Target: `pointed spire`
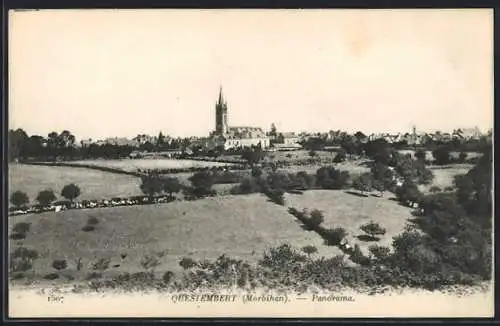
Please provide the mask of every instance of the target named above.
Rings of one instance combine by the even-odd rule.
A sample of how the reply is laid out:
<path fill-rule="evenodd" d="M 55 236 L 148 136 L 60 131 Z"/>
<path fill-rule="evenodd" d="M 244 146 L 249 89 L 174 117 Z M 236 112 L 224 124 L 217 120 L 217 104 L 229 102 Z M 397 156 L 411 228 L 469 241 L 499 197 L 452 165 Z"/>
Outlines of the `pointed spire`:
<path fill-rule="evenodd" d="M 220 87 L 219 98 L 218 102 L 219 104 L 223 104 L 223 100 L 222 89 L 222 84 Z"/>

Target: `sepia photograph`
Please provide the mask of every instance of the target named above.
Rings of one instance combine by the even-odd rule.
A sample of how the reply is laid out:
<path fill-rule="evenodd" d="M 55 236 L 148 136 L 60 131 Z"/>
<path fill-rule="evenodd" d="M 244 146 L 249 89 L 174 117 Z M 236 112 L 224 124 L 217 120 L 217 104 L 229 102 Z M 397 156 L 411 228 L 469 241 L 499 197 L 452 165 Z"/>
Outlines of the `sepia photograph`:
<path fill-rule="evenodd" d="M 8 226 L 8 314 L 9 318 L 287 317 L 372 318 L 389 317 L 494 317 L 493 210 L 493 9 L 413 9 L 387 10 L 363 9 L 281 10 L 259 9 L 41 9 L 8 12 L 8 168 L 7 172 Z"/>

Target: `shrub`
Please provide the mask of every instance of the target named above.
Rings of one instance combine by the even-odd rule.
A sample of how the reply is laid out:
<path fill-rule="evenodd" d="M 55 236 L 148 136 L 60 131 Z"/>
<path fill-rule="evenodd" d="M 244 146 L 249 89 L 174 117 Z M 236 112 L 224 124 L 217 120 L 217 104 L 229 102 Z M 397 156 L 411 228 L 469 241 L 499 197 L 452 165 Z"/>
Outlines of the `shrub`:
<path fill-rule="evenodd" d="M 316 209 L 312 210 L 314 211 L 311 211 L 309 220 L 311 227 L 315 228 L 319 226 L 320 224 L 324 222 L 324 216 L 322 212 Z"/>
<path fill-rule="evenodd" d="M 327 229 L 323 231 L 323 236 L 327 245 L 331 246 L 335 246 L 339 245 L 342 240 L 346 237 L 347 233 L 344 228 L 338 227 L 339 228 Z"/>
<path fill-rule="evenodd" d="M 46 274 L 43 278 L 47 280 L 55 280 L 59 278 L 59 275 L 56 273 L 48 273 L 50 274 Z"/>
<path fill-rule="evenodd" d="M 82 229 L 82 231 L 87 232 L 93 231 L 95 230 L 95 226 L 93 225 L 85 225 Z"/>
<path fill-rule="evenodd" d="M 350 256 L 350 259 L 355 263 L 365 266 L 370 264 L 370 259 L 364 255 L 360 248 L 358 244 L 356 244 L 353 249 L 353 251 Z"/>
<path fill-rule="evenodd" d="M 369 192 L 372 190 L 373 184 L 373 178 L 371 174 L 367 172 L 362 174 L 353 180 L 352 186 L 357 190 L 358 190 L 364 193 L 365 192 Z"/>
<path fill-rule="evenodd" d="M 381 227 L 380 224 L 377 223 L 373 221 L 371 221 L 361 226 L 360 225 L 360 229 L 366 233 L 371 239 L 376 240 L 380 240 L 377 236 L 386 234 L 386 229 Z"/>
<path fill-rule="evenodd" d="M 160 193 L 163 191 L 164 185 L 162 181 L 158 176 L 154 175 L 152 176 L 142 177 L 142 182 L 140 186 L 141 191 L 146 195 L 150 197 L 152 197 L 156 194 Z"/>
<path fill-rule="evenodd" d="M 324 189 L 342 189 L 348 186 L 349 177 L 349 173 L 346 171 L 342 171 L 338 170 L 331 166 L 322 167 L 317 170 L 316 175 L 316 182 L 318 186 Z"/>
<path fill-rule="evenodd" d="M 284 195 L 284 191 L 281 189 L 271 189 L 266 192 L 267 197 L 274 203 L 278 204 L 279 205 L 283 205 L 285 204 Z"/>
<path fill-rule="evenodd" d="M 253 167 L 251 172 L 251 176 L 255 178 L 259 178 L 261 177 L 263 173 L 261 168 L 257 167 Z"/>
<path fill-rule="evenodd" d="M 180 266 L 184 269 L 189 269 L 197 265 L 195 261 L 191 258 L 187 257 L 184 257 L 179 263 Z"/>
<path fill-rule="evenodd" d="M 29 203 L 29 199 L 26 193 L 25 193 L 21 191 L 15 191 L 15 192 L 11 194 L 10 201 L 15 207 L 20 208 L 24 206 Z"/>
<path fill-rule="evenodd" d="M 38 253 L 35 249 L 31 249 L 24 247 L 17 247 L 13 252 L 12 250 L 11 255 L 10 255 L 12 259 L 18 258 L 28 260 L 34 260 L 38 258 Z"/>
<path fill-rule="evenodd" d="M 67 268 L 67 261 L 65 260 L 54 260 L 52 263 L 52 267 L 57 270 L 59 271 Z"/>
<path fill-rule="evenodd" d="M 337 153 L 333 161 L 335 163 L 340 163 L 345 161 L 347 157 L 346 152 L 344 149 L 340 149 Z"/>
<path fill-rule="evenodd" d="M 460 163 L 464 163 L 466 161 L 467 157 L 467 153 L 465 152 L 461 152 L 459 155 L 458 159 Z"/>
<path fill-rule="evenodd" d="M 173 279 L 175 275 L 172 271 L 166 271 L 163 275 L 162 279 L 165 284 L 169 284 Z"/>
<path fill-rule="evenodd" d="M 430 192 L 432 193 L 441 192 L 441 188 L 437 186 L 433 186 L 430 188 Z"/>
<path fill-rule="evenodd" d="M 95 226 L 95 225 L 99 224 L 99 220 L 95 217 L 89 217 L 87 221 L 87 225 Z"/>
<path fill-rule="evenodd" d="M 32 223 L 23 222 L 19 222 L 14 225 L 12 231 L 15 233 L 21 234 L 25 234 L 29 232 L 31 224 Z"/>
<path fill-rule="evenodd" d="M 182 187 L 182 186 L 178 179 L 170 177 L 171 178 L 165 178 L 163 181 L 163 190 L 167 193 L 168 193 L 171 198 L 173 194 L 173 193 L 177 193 L 181 191 Z"/>
<path fill-rule="evenodd" d="M 11 272 L 24 272 L 29 270 L 32 269 L 32 260 L 23 258 L 12 258 L 11 256 L 9 268 Z"/>
<path fill-rule="evenodd" d="M 110 259 L 105 258 L 101 258 L 92 264 L 92 269 L 96 271 L 104 271 L 108 269 L 110 264 Z"/>
<path fill-rule="evenodd" d="M 311 245 L 307 245 L 302 248 L 302 251 L 308 255 L 310 255 L 318 252 L 318 250 L 315 246 Z"/>
<path fill-rule="evenodd" d="M 451 161 L 451 157 L 450 150 L 449 148 L 445 146 L 441 146 L 436 149 L 432 152 L 432 154 L 435 160 L 435 163 L 439 165 L 449 164 Z"/>
<path fill-rule="evenodd" d="M 154 270 L 158 265 L 159 267 L 160 263 L 159 259 L 155 256 L 150 255 L 146 255 L 141 259 L 140 263 L 143 269 L 144 268 L 146 270 Z"/>
<path fill-rule="evenodd" d="M 373 245 L 369 247 L 370 254 L 371 253 L 377 260 L 382 261 L 386 260 L 390 255 L 390 248 L 388 247 L 381 246 L 377 245 Z"/>

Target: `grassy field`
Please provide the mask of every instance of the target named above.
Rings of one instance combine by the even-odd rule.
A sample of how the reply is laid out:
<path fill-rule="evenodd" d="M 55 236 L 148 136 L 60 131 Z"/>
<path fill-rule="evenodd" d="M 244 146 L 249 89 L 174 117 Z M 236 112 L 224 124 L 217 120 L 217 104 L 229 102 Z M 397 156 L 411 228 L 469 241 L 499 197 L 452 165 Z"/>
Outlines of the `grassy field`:
<path fill-rule="evenodd" d="M 475 152 L 466 152 L 467 154 L 467 159 L 478 157 L 482 155 L 481 153 Z M 410 154 L 414 157 L 415 150 L 400 150 L 399 152 L 404 155 L 405 154 Z M 426 151 L 426 160 L 433 161 L 434 159 L 433 154 L 432 156 L 432 151 Z M 449 154 L 455 159 L 459 157 L 460 153 L 461 152 L 459 152 L 454 151 Z"/>
<path fill-rule="evenodd" d="M 434 174 L 434 179 L 431 185 L 421 185 L 420 190 L 425 193 L 429 192 L 431 187 L 436 186 L 444 190 L 445 187 L 453 186 L 454 176 L 461 174 L 465 174 L 474 166 L 469 164 L 456 164 L 447 166 L 439 167 L 431 167 L 430 169 Z"/>
<path fill-rule="evenodd" d="M 389 198 L 394 197 L 388 192 L 381 198 L 371 196 L 367 197 L 362 197 L 347 193 L 344 191 L 320 190 L 306 191 L 301 195 L 287 195 L 287 205 L 301 210 L 306 208 L 309 212 L 314 209 L 318 209 L 324 213 L 325 217 L 323 226 L 329 228 L 340 227 L 345 228 L 348 234 L 347 238 L 351 244 L 357 243 L 365 253 L 368 253 L 368 247 L 373 244 L 377 244 L 387 246 L 391 246 L 393 237 L 401 233 L 408 222 L 408 218 L 412 218 L 411 209 L 400 205 Z M 365 233 L 358 228 L 364 224 L 370 222 L 370 219 L 378 223 L 387 230 L 386 234 L 377 242 L 368 242 L 357 239 L 356 237 Z"/>
<path fill-rule="evenodd" d="M 141 180 L 132 176 L 105 172 L 84 168 L 63 167 L 51 166 L 41 166 L 17 164 L 10 164 L 8 174 L 9 183 L 8 187 L 9 191 L 9 195 L 15 191 L 19 190 L 26 193 L 33 203 L 39 191 L 50 188 L 59 196 L 61 191 L 64 186 L 70 183 L 76 183 L 81 189 L 81 194 L 79 199 L 95 199 L 108 198 L 137 195 L 141 194 L 140 188 Z"/>
<path fill-rule="evenodd" d="M 223 254 L 247 260 L 251 262 L 261 258 L 264 251 L 268 246 L 274 246 L 284 243 L 289 243 L 300 248 L 307 245 L 316 245 L 320 255 L 328 256 L 338 253 L 336 248 L 324 246 L 321 237 L 314 233 L 304 231 L 285 208 L 268 202 L 267 198 L 259 194 L 244 196 L 230 196 L 222 198 L 213 198 L 190 202 L 176 202 L 160 205 L 123 207 L 87 210 L 72 210 L 64 212 L 10 217 L 10 226 L 21 221 L 32 222 L 31 229 L 24 241 L 10 240 L 11 248 L 21 244 L 37 250 L 40 257 L 35 261 L 34 269 L 39 276 L 55 271 L 50 267 L 53 259 L 66 259 L 68 263 L 68 270 L 78 277 L 89 273 L 89 264 L 101 258 L 111 258 L 111 265 L 120 264 L 118 268 L 111 268 L 107 273 L 141 271 L 140 261 L 145 255 L 164 250 L 169 251 L 156 271 L 179 270 L 179 261 L 184 257 L 191 257 L 195 259 L 214 259 Z M 97 217 L 100 222 L 94 231 L 84 232 L 82 228 L 89 217 Z M 76 260 L 82 258 L 83 268 L 79 273 L 75 269 Z M 127 253 L 127 258 L 121 262 L 120 253 Z"/>
<path fill-rule="evenodd" d="M 102 167 L 107 167 L 119 169 L 125 171 L 135 171 L 138 169 L 162 169 L 179 168 L 202 167 L 224 166 L 231 165 L 230 163 L 226 163 L 202 161 L 183 159 L 169 159 L 164 158 L 160 159 L 136 159 L 98 160 L 93 160 L 71 161 L 70 164 L 75 164 L 90 165 Z"/>

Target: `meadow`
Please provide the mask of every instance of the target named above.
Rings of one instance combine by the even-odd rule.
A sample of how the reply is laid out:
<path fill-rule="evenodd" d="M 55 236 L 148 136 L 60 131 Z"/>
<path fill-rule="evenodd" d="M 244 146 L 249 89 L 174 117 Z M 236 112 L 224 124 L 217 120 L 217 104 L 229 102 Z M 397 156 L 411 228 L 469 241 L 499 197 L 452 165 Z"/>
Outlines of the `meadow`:
<path fill-rule="evenodd" d="M 46 189 L 52 189 L 56 196 L 60 197 L 60 192 L 64 186 L 70 183 L 76 183 L 81 189 L 81 194 L 79 198 L 88 200 L 95 199 L 140 195 L 141 194 L 140 187 L 141 182 L 140 178 L 123 174 L 118 174 L 94 170 L 86 168 L 51 166 L 16 164 L 10 164 L 8 168 L 8 183 L 9 195 L 18 190 L 25 192 L 33 204 L 39 191 Z"/>
<path fill-rule="evenodd" d="M 339 190 L 313 190 L 304 192 L 302 195 L 287 195 L 287 206 L 301 210 L 306 209 L 310 212 L 314 209 L 318 209 L 324 213 L 324 218 L 323 227 L 328 228 L 342 227 L 349 233 L 346 237 L 352 245 L 357 243 L 365 254 L 368 254 L 368 246 L 375 244 L 392 247 L 392 238 L 402 232 L 408 223 L 408 219 L 412 219 L 411 209 L 403 206 L 391 199 L 395 196 L 387 192 L 381 197 L 368 196 L 366 197 L 356 195 L 356 191 L 351 193 Z M 365 233 L 358 228 L 362 225 L 374 220 L 387 230 L 385 235 L 380 237 L 379 241 L 363 241 L 357 238 Z"/>
<path fill-rule="evenodd" d="M 129 172 L 137 171 L 139 169 L 168 169 L 191 168 L 196 168 L 225 166 L 232 165 L 231 163 L 226 163 L 180 159 L 173 159 L 164 158 L 160 159 L 125 159 L 107 160 L 103 159 L 91 160 L 71 161 L 70 164 L 75 165 L 82 165 L 112 168 Z"/>
<path fill-rule="evenodd" d="M 186 256 L 195 259 L 215 259 L 223 254 L 252 262 L 259 260 L 266 248 L 288 243 L 300 248 L 307 245 L 315 245 L 318 250 L 318 255 L 329 256 L 340 253 L 337 248 L 325 246 L 320 236 L 313 232 L 305 232 L 292 216 L 287 212 L 286 208 L 269 202 L 261 193 L 244 196 L 229 196 L 221 198 L 208 198 L 192 202 L 181 201 L 164 204 L 83 210 L 73 210 L 55 213 L 51 212 L 38 215 L 29 215 L 10 217 L 10 227 L 19 222 L 31 222 L 31 228 L 24 240 L 10 240 L 11 251 L 20 245 L 38 250 L 39 258 L 34 262 L 33 269 L 39 277 L 55 271 L 51 266 L 53 260 L 66 259 L 68 263 L 67 272 L 76 278 L 85 277 L 91 270 L 89 265 L 102 258 L 111 259 L 109 274 L 142 271 L 141 260 L 147 255 L 152 255 L 159 252 L 167 252 L 157 270 L 158 274 L 165 270 L 180 271 L 179 261 Z M 96 217 L 99 221 L 95 230 L 86 232 L 82 230 L 89 217 Z M 76 261 L 81 257 L 83 268 L 76 272 Z M 122 260 L 120 254 L 126 254 L 126 258 Z"/>
<path fill-rule="evenodd" d="M 422 192 L 428 193 L 432 187 L 439 187 L 442 191 L 447 187 L 452 187 L 454 182 L 454 176 L 461 174 L 465 174 L 474 166 L 470 164 L 452 164 L 454 165 L 440 166 L 430 166 L 429 169 L 433 172 L 434 176 L 433 182 L 429 185 L 420 185 L 419 187 Z"/>

